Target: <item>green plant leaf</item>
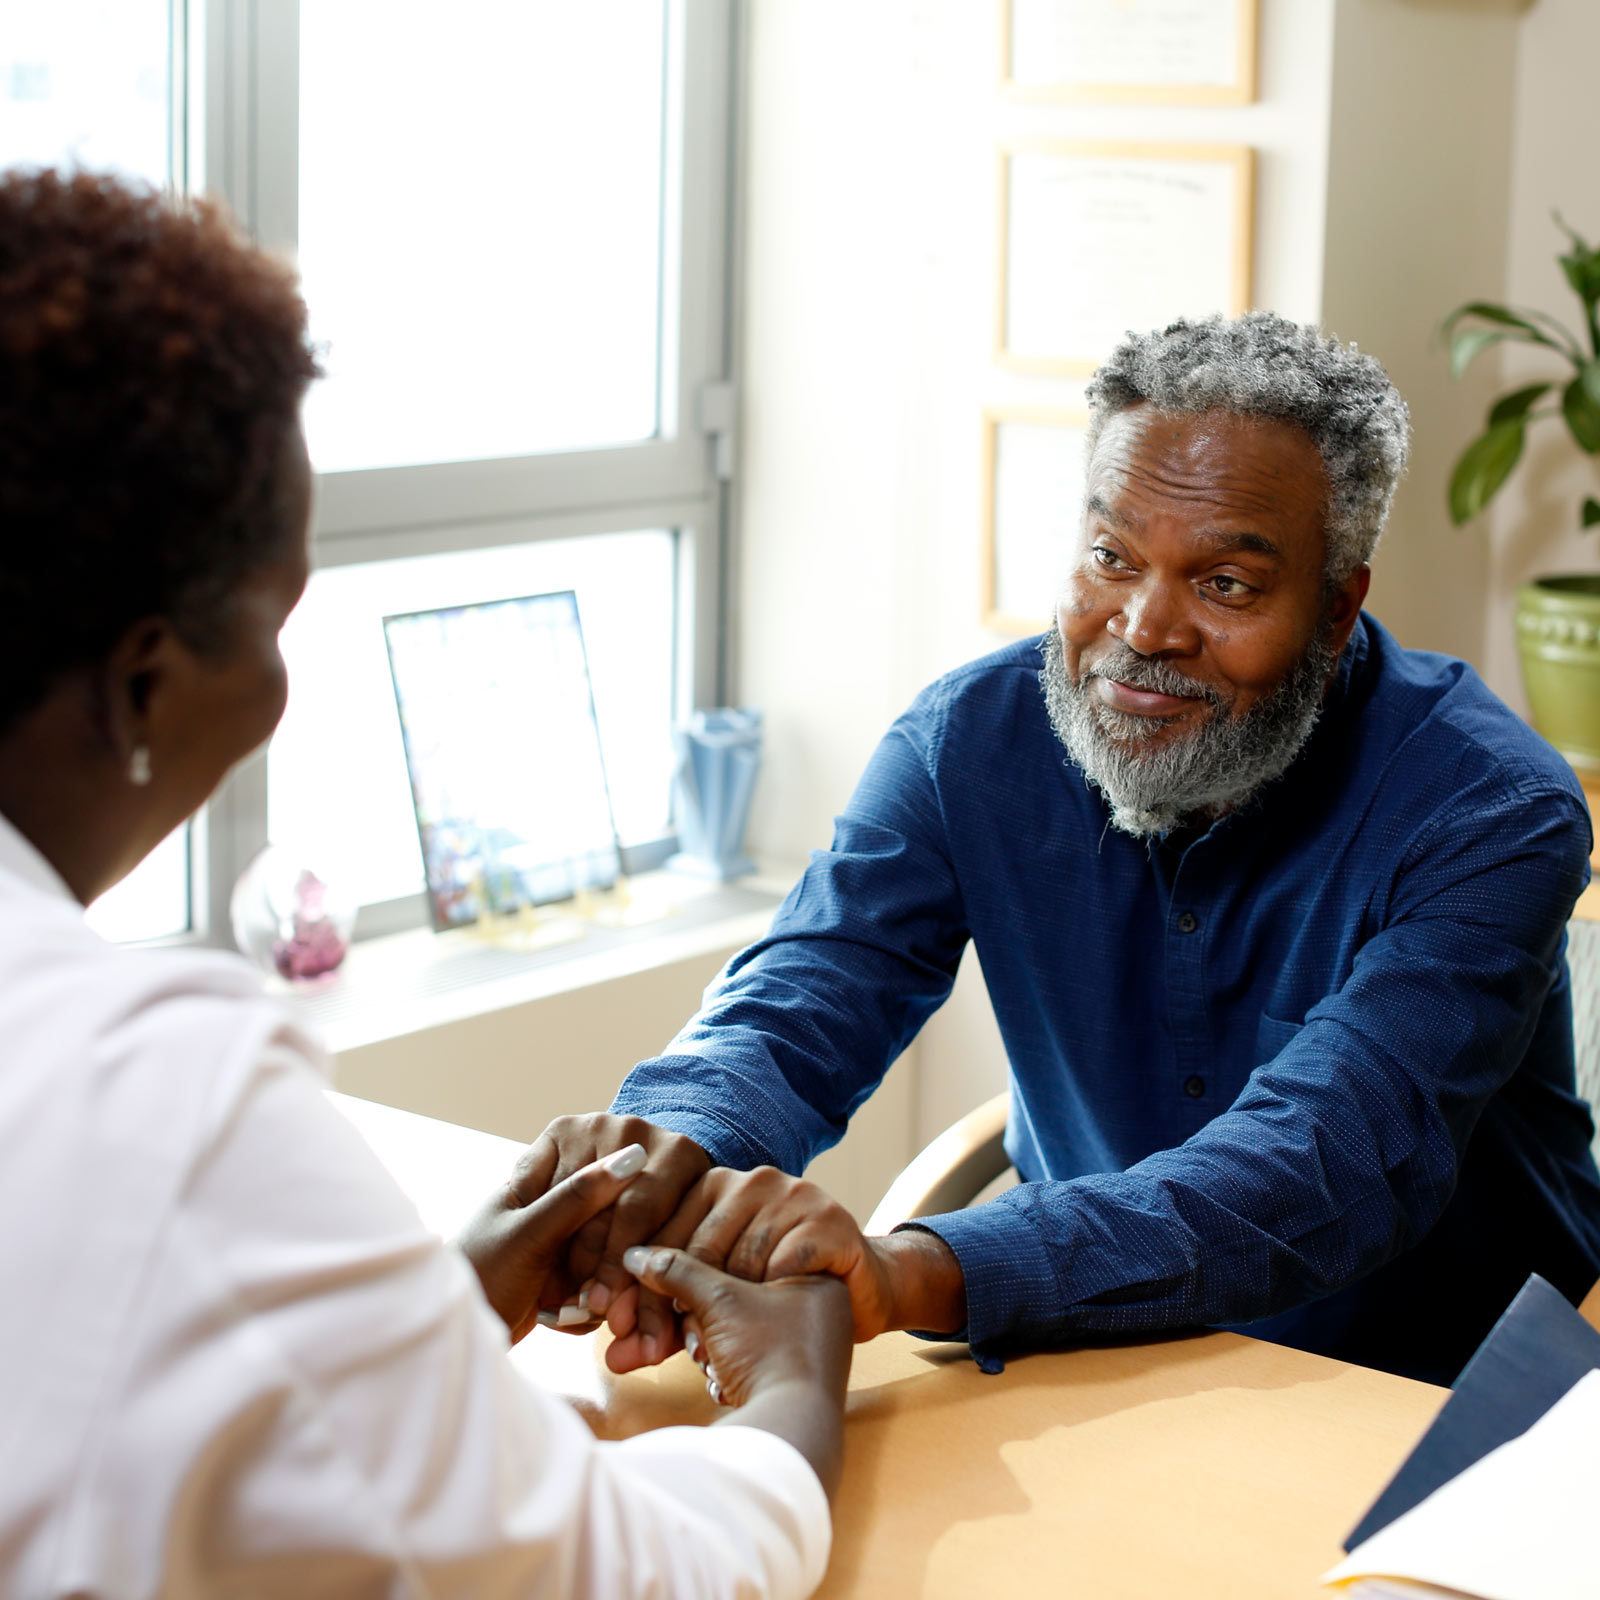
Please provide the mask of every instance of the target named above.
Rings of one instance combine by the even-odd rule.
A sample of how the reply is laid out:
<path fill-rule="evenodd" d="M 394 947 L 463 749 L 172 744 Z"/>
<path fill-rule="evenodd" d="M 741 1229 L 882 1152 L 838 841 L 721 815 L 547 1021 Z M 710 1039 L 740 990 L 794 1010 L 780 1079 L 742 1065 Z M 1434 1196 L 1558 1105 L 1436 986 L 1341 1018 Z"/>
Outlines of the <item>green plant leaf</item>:
<path fill-rule="evenodd" d="M 1571 253 L 1557 257 L 1570 285 L 1588 307 L 1593 307 L 1600 298 L 1600 251 L 1590 245 L 1562 216 L 1558 210 L 1552 213 L 1555 223 L 1568 235 L 1573 247 Z"/>
<path fill-rule="evenodd" d="M 1449 509 L 1453 524 L 1460 526 L 1479 514 L 1506 480 L 1521 455 L 1525 439 L 1526 424 L 1524 418 L 1515 418 L 1494 424 L 1468 446 L 1456 464 L 1449 486 Z"/>
<path fill-rule="evenodd" d="M 1562 404 L 1563 412 L 1573 436 L 1582 449 L 1591 454 L 1600 452 L 1600 406 L 1591 395 L 1582 377 L 1573 380 L 1564 391 Z"/>
<path fill-rule="evenodd" d="M 1529 386 L 1507 394 L 1494 404 L 1488 415 L 1488 421 L 1490 425 L 1526 416 L 1532 405 L 1555 385 L 1546 382 Z"/>
<path fill-rule="evenodd" d="M 1600 258 L 1591 253 L 1566 255 L 1558 258 L 1569 284 L 1588 307 L 1593 307 L 1600 298 Z"/>
<path fill-rule="evenodd" d="M 1600 360 L 1592 360 L 1584 364 L 1581 376 L 1589 396 L 1596 404 L 1600 404 Z"/>
<path fill-rule="evenodd" d="M 1473 317 L 1499 325 L 1504 328 L 1519 330 L 1519 334 L 1506 334 L 1510 337 L 1521 336 L 1554 348 L 1561 348 L 1528 317 L 1512 311 L 1504 306 L 1489 302 L 1475 301 L 1460 306 L 1447 317 L 1441 326 L 1441 332 L 1448 337 L 1463 318 Z"/>
<path fill-rule="evenodd" d="M 1600 501 L 1588 496 L 1583 503 L 1581 518 L 1582 526 L 1588 528 L 1600 522 Z"/>
<path fill-rule="evenodd" d="M 1491 302 L 1475 301 L 1460 306 L 1445 318 L 1442 329 L 1448 334 L 1461 319 L 1470 316 L 1503 325 L 1519 327 L 1531 333 L 1538 333 L 1537 328 L 1524 317 L 1503 306 Z"/>
<path fill-rule="evenodd" d="M 1500 328 L 1474 328 L 1458 330 L 1451 338 L 1450 367 L 1452 379 L 1459 380 L 1472 361 L 1485 350 L 1508 339 L 1526 343 L 1526 336 L 1515 330 Z"/>

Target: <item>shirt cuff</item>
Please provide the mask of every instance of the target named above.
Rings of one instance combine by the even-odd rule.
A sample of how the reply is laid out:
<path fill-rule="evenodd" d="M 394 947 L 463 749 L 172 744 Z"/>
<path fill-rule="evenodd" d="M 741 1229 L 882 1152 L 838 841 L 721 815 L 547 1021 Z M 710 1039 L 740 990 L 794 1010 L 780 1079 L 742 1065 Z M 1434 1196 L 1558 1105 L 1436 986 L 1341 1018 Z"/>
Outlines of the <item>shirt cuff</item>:
<path fill-rule="evenodd" d="M 730 1571 L 744 1570 L 772 1600 L 804 1600 L 822 1581 L 831 1552 L 832 1526 L 828 1499 L 812 1467 L 794 1446 L 768 1431 L 732 1423 L 707 1427 L 672 1426 L 637 1435 L 610 1447 L 626 1455 L 631 1472 L 658 1478 L 663 1488 L 680 1497 L 684 1492 L 686 1455 L 713 1469 L 717 1482 L 698 1488 L 695 1507 L 727 1540 L 744 1548 L 728 1552 L 722 1564 Z"/>
<path fill-rule="evenodd" d="M 956 1256 L 962 1271 L 966 1297 L 967 1326 L 948 1338 L 965 1339 L 986 1370 L 998 1347 L 1015 1343 L 1020 1336 L 1059 1324 L 1064 1304 L 1058 1272 L 1049 1249 L 1029 1221 L 1004 1204 L 1002 1200 L 960 1211 L 923 1218 L 906 1225 L 931 1232 L 943 1239 Z"/>
<path fill-rule="evenodd" d="M 690 1137 L 708 1153 L 714 1165 L 746 1170 L 769 1163 L 768 1153 L 753 1143 L 736 1128 L 716 1114 L 692 1105 L 655 1102 L 648 1093 L 630 1093 L 625 1085 L 610 1107 L 611 1114 L 636 1116 L 664 1129 Z"/>

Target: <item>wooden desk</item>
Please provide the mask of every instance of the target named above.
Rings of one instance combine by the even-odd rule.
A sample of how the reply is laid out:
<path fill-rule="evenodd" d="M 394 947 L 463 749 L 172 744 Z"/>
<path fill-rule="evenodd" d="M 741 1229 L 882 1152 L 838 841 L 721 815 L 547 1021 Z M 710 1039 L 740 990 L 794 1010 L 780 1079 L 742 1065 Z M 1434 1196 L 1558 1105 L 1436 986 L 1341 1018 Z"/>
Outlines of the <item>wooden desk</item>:
<path fill-rule="evenodd" d="M 857 1349 L 852 1372 L 845 1475 L 835 1512 L 835 1550 L 821 1596 L 929 1600 L 1003 1593 L 1008 1597 L 1083 1596 L 1087 1600 L 1311 1600 L 1346 1534 L 1435 1415 L 1448 1391 L 1233 1335 L 1214 1334 L 1018 1358 L 998 1378 L 981 1374 L 959 1346 L 927 1344 L 896 1333 Z M 710 1422 L 717 1414 L 693 1365 L 681 1355 L 653 1370 L 618 1379 L 603 1367 L 603 1334 L 579 1338 L 538 1329 L 511 1357 L 529 1376 L 569 1396 L 600 1436 L 617 1439 L 656 1425 Z M 448 1234 L 509 1167 L 516 1144 L 335 1095 L 433 1225 Z"/>

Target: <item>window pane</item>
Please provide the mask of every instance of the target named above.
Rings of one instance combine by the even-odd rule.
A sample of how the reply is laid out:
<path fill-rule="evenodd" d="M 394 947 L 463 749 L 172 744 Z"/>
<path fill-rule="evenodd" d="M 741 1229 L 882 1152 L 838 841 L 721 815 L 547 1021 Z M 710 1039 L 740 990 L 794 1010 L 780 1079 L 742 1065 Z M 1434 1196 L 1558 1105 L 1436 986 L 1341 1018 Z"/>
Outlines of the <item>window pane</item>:
<path fill-rule="evenodd" d="M 132 873 L 88 907 L 87 923 L 105 938 L 115 941 L 132 941 L 166 937 L 188 932 L 190 924 L 189 831 L 187 824 L 168 836 Z"/>
<path fill-rule="evenodd" d="M 502 457 L 640 440 L 656 432 L 662 225 L 664 0 L 608 0 L 603 6 L 531 0 L 301 0 L 299 260 L 315 338 L 327 341 L 328 379 L 314 388 L 306 413 L 313 461 L 323 471 Z"/>
<path fill-rule="evenodd" d="M 269 831 L 273 840 L 304 850 L 362 904 L 408 896 L 423 889 L 423 871 L 382 625 L 384 615 L 570 589 L 576 590 L 617 828 L 624 844 L 659 837 L 668 830 L 672 750 L 675 539 L 670 532 L 653 529 L 329 568 L 316 573 L 281 638 L 290 676 L 289 707 L 269 750 Z"/>
<path fill-rule="evenodd" d="M 77 163 L 94 168 L 113 168 L 164 186 L 169 180 L 169 0 L 0 0 L 0 165 Z"/>

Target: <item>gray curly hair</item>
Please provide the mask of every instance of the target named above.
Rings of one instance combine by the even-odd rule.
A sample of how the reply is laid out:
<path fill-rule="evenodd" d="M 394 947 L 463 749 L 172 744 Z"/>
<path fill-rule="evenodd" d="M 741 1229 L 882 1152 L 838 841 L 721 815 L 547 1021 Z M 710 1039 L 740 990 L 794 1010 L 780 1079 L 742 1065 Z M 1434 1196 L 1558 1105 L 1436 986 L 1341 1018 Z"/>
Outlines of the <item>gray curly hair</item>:
<path fill-rule="evenodd" d="M 1371 558 L 1408 459 L 1409 409 L 1378 361 L 1308 325 L 1299 325 L 1268 311 L 1253 311 L 1236 318 L 1180 319 L 1161 331 L 1129 336 L 1097 371 L 1086 391 L 1091 413 L 1085 456 L 1090 459 L 1107 418 L 1144 400 L 1167 413 L 1194 413 L 1218 409 L 1247 417 L 1269 417 L 1296 424 L 1312 438 L 1324 461 L 1328 482 L 1326 581 L 1336 587 Z"/>

